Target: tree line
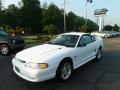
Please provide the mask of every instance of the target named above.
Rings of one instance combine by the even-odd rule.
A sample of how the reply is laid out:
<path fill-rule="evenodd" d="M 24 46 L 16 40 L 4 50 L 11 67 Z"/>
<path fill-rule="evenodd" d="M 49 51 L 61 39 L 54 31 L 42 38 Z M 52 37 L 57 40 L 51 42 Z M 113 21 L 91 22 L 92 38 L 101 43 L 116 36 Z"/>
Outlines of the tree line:
<path fill-rule="evenodd" d="M 23 31 L 23 30 L 27 33 L 45 33 L 54 34 L 63 33 L 64 31 L 64 10 L 59 8 L 59 7 L 52 3 L 49 5 L 46 4 L 48 3 L 44 3 L 42 6 L 39 0 L 21 0 L 21 3 L 20 1 L 18 6 L 17 6 L 14 4 L 9 5 L 7 8 L 3 9 L 2 6 L 2 1 L 0 0 L 0 27 L 2 27 L 7 31 Z M 68 12 L 66 15 L 67 32 L 73 31 L 90 32 L 97 30 L 98 30 L 98 25 L 92 21 L 88 19 L 87 22 L 87 28 L 86 30 L 85 21 L 86 19 L 83 17 L 78 16 L 74 13 L 72 12 Z"/>
<path fill-rule="evenodd" d="M 113 25 L 115 26 L 110 25 L 106 25 L 104 26 L 104 30 L 113 31 L 119 31 L 120 27 L 116 24 Z"/>

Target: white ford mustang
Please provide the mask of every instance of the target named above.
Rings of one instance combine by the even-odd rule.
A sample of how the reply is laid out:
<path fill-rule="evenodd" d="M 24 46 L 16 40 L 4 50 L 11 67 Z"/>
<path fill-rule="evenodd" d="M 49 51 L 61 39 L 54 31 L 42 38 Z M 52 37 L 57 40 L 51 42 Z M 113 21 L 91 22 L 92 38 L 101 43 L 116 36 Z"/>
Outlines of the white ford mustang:
<path fill-rule="evenodd" d="M 16 54 L 15 58 L 13 58 L 12 62 L 14 71 L 17 75 L 26 80 L 33 82 L 39 82 L 54 78 L 56 77 L 56 79 L 64 81 L 65 80 L 69 79 L 69 78 L 71 75 L 73 70 L 90 61 L 94 59 L 100 60 L 102 53 L 103 42 L 101 38 L 98 38 L 86 33 L 82 33 L 72 32 L 70 33 L 66 33 L 58 35 L 57 37 L 52 39 L 52 40 L 45 44 L 44 44 L 29 48 L 20 52 Z"/>

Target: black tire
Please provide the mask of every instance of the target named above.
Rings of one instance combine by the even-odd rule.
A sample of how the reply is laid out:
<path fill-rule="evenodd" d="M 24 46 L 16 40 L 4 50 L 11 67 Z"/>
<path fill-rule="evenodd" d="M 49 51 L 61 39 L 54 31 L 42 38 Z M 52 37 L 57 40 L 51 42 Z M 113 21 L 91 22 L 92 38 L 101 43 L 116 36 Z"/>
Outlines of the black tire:
<path fill-rule="evenodd" d="M 3 44 L 1 45 L 0 46 L 0 52 L 1 54 L 6 56 L 10 54 L 10 49 L 8 45 L 7 44 Z"/>
<path fill-rule="evenodd" d="M 73 70 L 72 65 L 73 64 L 69 61 L 63 61 L 59 66 L 56 73 L 56 77 L 57 81 L 65 81 L 69 79 L 72 73 L 72 68 Z"/>
<path fill-rule="evenodd" d="M 108 38 L 107 34 L 106 36 L 105 34 L 105 38 Z"/>
<path fill-rule="evenodd" d="M 96 58 L 96 60 L 100 60 L 102 57 L 102 49 L 100 47 L 97 51 Z"/>

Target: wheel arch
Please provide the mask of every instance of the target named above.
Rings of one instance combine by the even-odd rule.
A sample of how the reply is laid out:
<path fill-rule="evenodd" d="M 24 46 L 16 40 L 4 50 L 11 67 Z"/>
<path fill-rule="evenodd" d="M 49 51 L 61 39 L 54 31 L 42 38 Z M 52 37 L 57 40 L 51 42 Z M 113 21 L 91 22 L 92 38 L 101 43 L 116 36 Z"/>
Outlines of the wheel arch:
<path fill-rule="evenodd" d="M 73 70 L 73 62 L 71 57 L 65 57 L 67 58 L 62 59 L 58 65 L 57 70 L 56 68 L 56 73 L 55 77 L 58 81 L 59 80 L 61 79 L 57 76 L 59 76 L 59 71 L 62 64 L 66 62 L 70 62 Z"/>
<path fill-rule="evenodd" d="M 6 45 L 10 48 L 9 44 L 7 43 L 0 43 L 0 47 L 2 45 Z"/>
<path fill-rule="evenodd" d="M 101 46 L 99 46 L 99 48 L 101 51 L 103 47 Z"/>
<path fill-rule="evenodd" d="M 71 57 L 65 57 L 65 58 L 61 60 L 57 67 L 56 72 L 57 74 L 57 71 L 61 64 L 65 62 L 70 62 L 72 66 L 72 70 L 73 68 L 73 61 Z"/>
<path fill-rule="evenodd" d="M 62 60 L 59 64 L 59 65 L 63 63 L 63 62 L 67 62 L 67 61 L 71 63 L 73 69 L 73 61 L 71 57 L 67 57 L 63 59 Z"/>
<path fill-rule="evenodd" d="M 4 42 L 0 43 L 0 45 L 6 44 L 5 45 L 9 46 L 8 43 Z"/>

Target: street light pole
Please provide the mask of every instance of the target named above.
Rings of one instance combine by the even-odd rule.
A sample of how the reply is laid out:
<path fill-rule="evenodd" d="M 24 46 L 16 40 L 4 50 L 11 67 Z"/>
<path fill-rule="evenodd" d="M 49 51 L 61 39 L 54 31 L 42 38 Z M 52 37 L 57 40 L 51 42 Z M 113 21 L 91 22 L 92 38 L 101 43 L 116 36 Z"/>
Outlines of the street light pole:
<path fill-rule="evenodd" d="M 86 0 L 86 14 L 85 27 L 85 31 L 87 31 L 87 24 L 88 22 L 87 19 L 88 21 L 87 17 L 88 11 L 87 13 L 88 6 L 88 2 L 91 3 L 92 3 L 92 0 Z"/>
<path fill-rule="evenodd" d="M 64 0 L 64 34 L 66 31 L 66 0 Z"/>

